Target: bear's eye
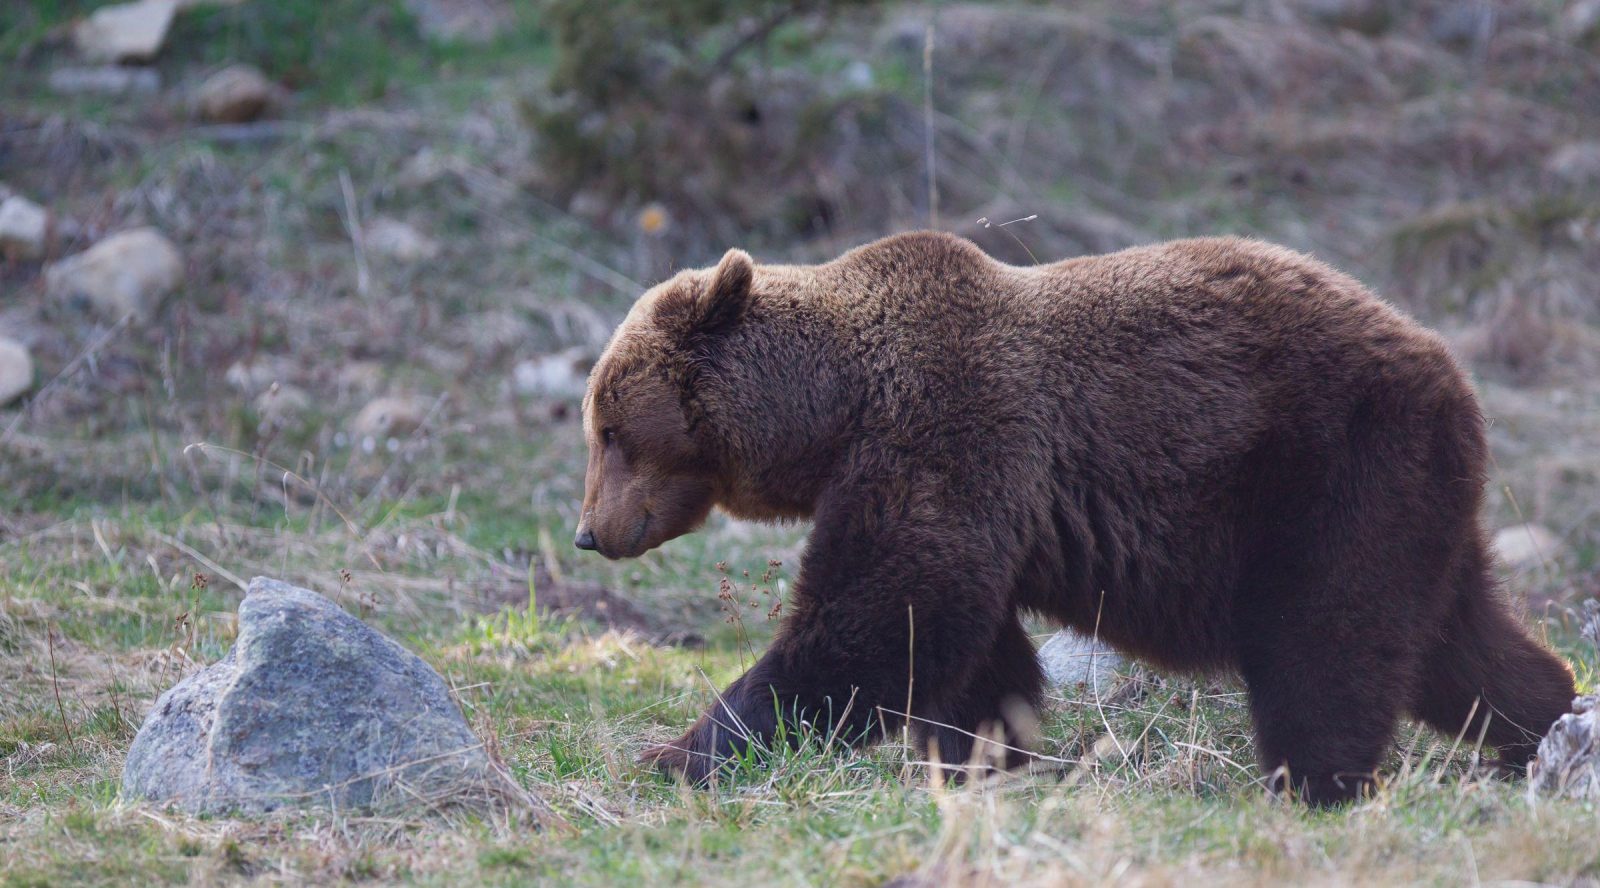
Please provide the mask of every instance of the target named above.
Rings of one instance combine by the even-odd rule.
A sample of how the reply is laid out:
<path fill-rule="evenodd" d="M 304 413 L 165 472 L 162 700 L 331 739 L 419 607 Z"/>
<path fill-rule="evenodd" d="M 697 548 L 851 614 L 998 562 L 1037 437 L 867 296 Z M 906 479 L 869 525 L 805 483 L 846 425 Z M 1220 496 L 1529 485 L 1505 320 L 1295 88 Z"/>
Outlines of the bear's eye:
<path fill-rule="evenodd" d="M 610 428 L 604 428 L 601 433 L 603 443 L 608 446 L 614 444 L 616 439 L 616 435 L 614 430 Z"/>

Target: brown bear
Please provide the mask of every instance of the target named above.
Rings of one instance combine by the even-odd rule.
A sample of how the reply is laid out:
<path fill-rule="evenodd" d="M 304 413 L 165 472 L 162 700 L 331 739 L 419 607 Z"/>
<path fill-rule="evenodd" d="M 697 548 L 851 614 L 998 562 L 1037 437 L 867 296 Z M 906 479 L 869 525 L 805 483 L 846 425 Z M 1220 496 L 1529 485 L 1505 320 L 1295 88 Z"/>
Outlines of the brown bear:
<path fill-rule="evenodd" d="M 1015 702 L 1038 703 L 1042 675 L 1019 615 L 1028 610 L 1100 638 L 1157 668 L 1238 671 L 1247 684 L 1260 757 L 1271 785 L 1322 805 L 1368 792 L 1401 713 L 1495 747 L 1507 768 L 1521 768 L 1575 693 L 1570 669 L 1523 630 L 1496 588 L 1479 513 L 1486 476 L 1485 424 L 1471 386 L 1442 340 L 1331 267 L 1281 247 L 1235 238 L 1185 240 L 1032 267 L 1006 266 L 954 235 L 921 232 L 889 237 L 817 266 L 758 265 L 735 249 L 713 270 L 684 271 L 642 295 L 593 369 L 583 411 L 589 458 L 577 546 L 628 558 L 696 528 L 714 506 L 742 519 L 814 521 L 786 617 L 768 651 L 678 741 L 647 751 L 645 759 L 701 783 L 750 744 L 774 740 L 781 719 L 798 719 L 853 744 L 880 738 L 907 714 L 930 757 L 967 763 L 978 731 L 997 723 L 1020 735 Z"/>

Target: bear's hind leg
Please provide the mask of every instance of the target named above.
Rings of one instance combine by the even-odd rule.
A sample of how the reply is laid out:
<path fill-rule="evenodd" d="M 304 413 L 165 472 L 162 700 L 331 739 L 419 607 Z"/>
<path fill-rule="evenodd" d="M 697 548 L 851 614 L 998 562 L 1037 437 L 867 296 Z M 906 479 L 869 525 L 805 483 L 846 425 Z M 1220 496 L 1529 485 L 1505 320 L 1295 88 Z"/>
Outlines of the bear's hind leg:
<path fill-rule="evenodd" d="M 1032 721 L 1043 694 L 1043 677 L 1034 646 L 1014 615 L 1000 630 L 982 665 L 974 671 L 963 687 L 941 698 L 933 696 L 931 707 L 915 706 L 916 710 L 928 712 L 919 733 L 929 759 L 950 768 L 968 765 L 1011 768 L 1025 764 L 1033 730 Z M 979 738 L 993 738 L 996 726 L 1000 728 L 1003 746 L 974 750 Z"/>
<path fill-rule="evenodd" d="M 1427 659 L 1412 707 L 1416 716 L 1448 736 L 1462 735 L 1467 743 L 1475 743 L 1481 733 L 1486 744 L 1497 748 L 1501 766 L 1520 772 L 1535 753 L 1540 739 L 1558 717 L 1569 711 L 1575 690 L 1572 673 L 1565 663 L 1530 637 L 1496 594 L 1480 543 L 1459 570 L 1456 600 Z"/>

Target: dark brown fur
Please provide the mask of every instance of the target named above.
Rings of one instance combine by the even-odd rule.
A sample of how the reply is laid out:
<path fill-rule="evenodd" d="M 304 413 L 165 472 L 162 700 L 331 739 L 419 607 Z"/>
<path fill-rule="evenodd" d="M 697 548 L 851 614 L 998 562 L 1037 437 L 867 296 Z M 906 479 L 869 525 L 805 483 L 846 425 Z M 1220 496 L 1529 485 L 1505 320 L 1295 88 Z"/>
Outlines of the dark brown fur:
<path fill-rule="evenodd" d="M 1352 799 L 1367 790 L 1399 717 L 1407 711 L 1446 733 L 1481 729 L 1508 766 L 1520 767 L 1574 694 L 1570 669 L 1520 628 L 1494 586 L 1480 514 L 1486 455 L 1482 416 L 1470 385 L 1441 340 L 1330 267 L 1282 248 L 1238 239 L 1193 239 L 1031 268 L 1004 266 L 955 236 L 917 232 L 876 242 L 820 266 L 758 266 L 735 250 L 713 271 L 686 271 L 643 296 L 595 369 L 584 413 L 591 456 L 580 541 L 612 557 L 630 556 L 694 528 L 715 504 L 742 518 L 815 520 L 787 618 L 767 653 L 681 738 L 646 757 L 701 782 L 746 742 L 771 738 L 778 711 L 830 726 L 851 742 L 868 742 L 896 725 L 909 697 L 915 717 L 951 726 L 921 732 L 942 762 L 966 762 L 979 727 L 1006 722 L 1008 701 L 1038 702 L 1042 678 L 1018 612 L 1040 612 L 1164 669 L 1240 671 L 1248 685 L 1261 759 L 1273 782 L 1317 804 Z"/>

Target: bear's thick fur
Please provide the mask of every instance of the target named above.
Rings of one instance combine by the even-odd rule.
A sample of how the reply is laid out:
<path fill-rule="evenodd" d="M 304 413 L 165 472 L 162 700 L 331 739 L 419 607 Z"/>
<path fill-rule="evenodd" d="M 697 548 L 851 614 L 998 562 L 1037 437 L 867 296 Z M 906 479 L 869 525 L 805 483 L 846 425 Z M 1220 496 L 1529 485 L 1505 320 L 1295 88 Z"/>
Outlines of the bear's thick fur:
<path fill-rule="evenodd" d="M 956 236 L 917 232 L 877 241 L 819 266 L 763 266 L 732 250 L 715 270 L 685 271 L 643 295 L 594 369 L 584 412 L 590 459 L 578 545 L 626 558 L 696 527 L 714 505 L 743 518 L 814 520 L 786 618 L 770 648 L 681 739 L 648 752 L 645 758 L 701 782 L 748 742 L 772 739 L 779 712 L 856 743 L 883 736 L 908 710 L 930 754 L 947 763 L 967 762 L 977 731 L 997 722 L 1021 734 L 1015 703 L 1038 703 L 1042 675 L 1018 614 L 1039 612 L 1164 669 L 1239 671 L 1248 688 L 1260 757 L 1272 785 L 1323 805 L 1365 793 L 1403 712 L 1449 734 L 1483 735 L 1508 767 L 1521 767 L 1575 693 L 1570 668 L 1525 633 L 1496 589 L 1479 512 L 1486 477 L 1484 423 L 1471 386 L 1443 341 L 1332 268 L 1278 246 L 1230 238 L 1179 241 L 1030 268 L 1005 266 Z"/>

